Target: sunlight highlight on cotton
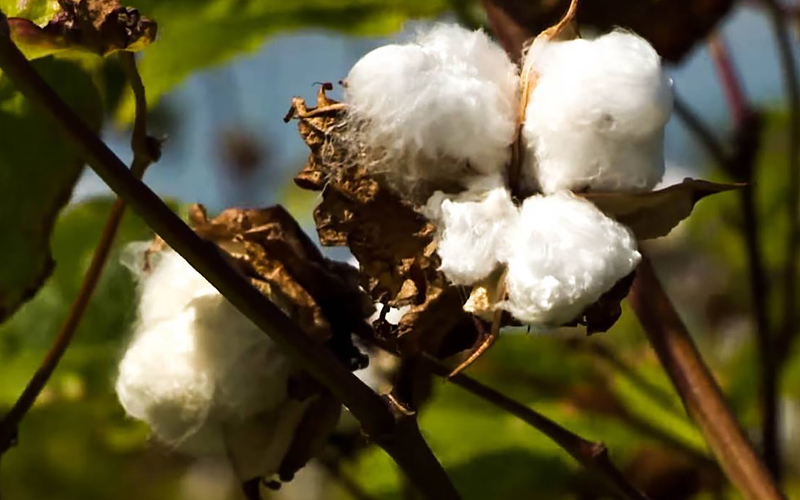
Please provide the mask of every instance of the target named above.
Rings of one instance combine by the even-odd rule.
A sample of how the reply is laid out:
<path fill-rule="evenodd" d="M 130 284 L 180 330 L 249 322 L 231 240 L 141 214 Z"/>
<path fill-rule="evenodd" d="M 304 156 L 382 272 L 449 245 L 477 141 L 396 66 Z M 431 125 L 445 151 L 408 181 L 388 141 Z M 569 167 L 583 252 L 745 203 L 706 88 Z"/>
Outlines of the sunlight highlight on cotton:
<path fill-rule="evenodd" d="M 564 189 L 579 191 L 632 191 L 652 189 L 662 178 L 664 171 L 664 129 L 672 110 L 671 82 L 662 70 L 659 56 L 646 40 L 633 33 L 618 30 L 593 39 L 579 39 L 564 41 L 537 40 L 527 52 L 527 65 L 533 68 L 536 84 L 526 109 L 523 136 L 527 146 L 525 170 L 528 182 L 548 194 Z"/>
<path fill-rule="evenodd" d="M 507 189 L 503 187 L 496 187 L 484 192 L 469 191 L 453 197 L 449 197 L 438 191 L 429 200 L 426 209 L 428 216 L 436 223 L 438 231 L 438 253 L 441 259 L 440 269 L 454 285 L 471 285 L 489 275 L 500 263 L 500 247 L 509 242 L 506 233 L 518 217 L 518 209 L 513 203 Z"/>
<path fill-rule="evenodd" d="M 518 71 L 504 51 L 482 31 L 470 31 L 455 25 L 439 24 L 407 45 L 388 45 L 376 49 L 362 57 L 351 70 L 346 79 L 346 100 L 350 115 L 358 125 L 358 138 L 371 148 L 383 152 L 382 166 L 390 165 L 396 175 L 422 179 L 450 178 L 464 174 L 487 174 L 501 172 L 510 157 L 509 147 L 513 141 L 518 95 Z"/>
<path fill-rule="evenodd" d="M 560 192 L 549 196 L 536 195 L 524 200 L 518 224 L 506 233 L 509 239 L 507 260 L 508 268 L 506 281 L 508 300 L 501 306 L 520 321 L 545 328 L 559 326 L 574 319 L 588 306 L 595 302 L 618 281 L 633 271 L 641 258 L 635 239 L 629 229 L 604 215 L 591 203 L 568 192 Z"/>
<path fill-rule="evenodd" d="M 276 436 L 274 426 L 280 423 L 283 429 L 293 424 L 283 421 L 298 412 L 286 409 L 300 404 L 287 398 L 287 386 L 290 364 L 271 339 L 229 303 L 221 294 L 174 251 L 168 250 L 153 256 L 149 272 L 142 271 L 143 261 L 138 257 L 128 260 L 140 280 L 140 299 L 137 323 L 133 337 L 120 363 L 116 389 L 121 404 L 130 416 L 145 421 L 160 441 L 190 454 L 229 454 L 240 471 L 255 476 L 275 471 L 261 469 L 263 463 L 279 463 L 289 443 L 266 446 L 267 436 Z M 264 455 L 274 446 L 283 450 L 278 457 Z M 128 254 L 141 255 L 142 245 L 133 245 Z M 256 442 L 260 442 L 259 449 L 252 448 Z"/>

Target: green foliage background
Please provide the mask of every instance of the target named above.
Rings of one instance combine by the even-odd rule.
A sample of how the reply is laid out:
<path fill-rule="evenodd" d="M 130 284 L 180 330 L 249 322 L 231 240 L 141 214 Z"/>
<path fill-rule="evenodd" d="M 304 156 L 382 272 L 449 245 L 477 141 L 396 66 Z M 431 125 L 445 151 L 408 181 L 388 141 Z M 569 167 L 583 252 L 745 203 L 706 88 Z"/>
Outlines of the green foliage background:
<path fill-rule="evenodd" d="M 7 499 L 180 499 L 189 462 L 148 441 L 145 427 L 126 418 L 113 395 L 114 368 L 133 319 L 135 286 L 117 258 L 124 243 L 150 238 L 150 232 L 138 218 L 128 214 L 100 286 L 72 346 L 42 397 L 20 428 L 20 445 L 4 456 L 0 470 L 0 492 Z M 607 443 L 614 459 L 638 483 L 650 488 L 655 498 L 678 498 L 670 487 L 691 491 L 695 483 L 709 486 L 706 492 L 691 498 L 736 498 L 696 461 L 696 455 L 706 453 L 701 436 L 686 417 L 629 310 L 609 333 L 584 339 L 571 332 L 555 335 L 508 334 L 469 371 L 473 376 L 531 406 L 587 438 Z M 139 0 L 132 3 L 161 26 L 161 37 L 142 58 L 141 71 L 152 102 L 195 72 L 259 47 L 266 36 L 293 29 L 315 27 L 344 31 L 355 36 L 393 33 L 409 18 L 437 16 L 453 8 L 445 0 L 297 0 Z M 678 305 L 744 425 L 756 429 L 757 375 L 750 321 L 746 262 L 734 194 L 725 194 L 700 203 L 693 217 L 658 247 L 658 263 Z M 605 498 L 605 489 L 543 435 L 448 383 L 436 382 L 433 399 L 420 417 L 423 431 L 466 500 Z M 72 185 L 79 169 L 73 151 L 0 75 L 0 223 L 5 229 L 0 284 L 38 273 L 47 258 L 40 240 L 14 235 L 40 222 L 17 219 L 18 214 L 47 216 L 32 209 Z M 11 405 L 41 360 L 77 291 L 112 201 L 97 199 L 71 206 L 59 214 L 51 243 L 55 269 L 45 287 L 10 320 L 0 326 L 0 407 Z M 104 61 L 84 58 L 47 59 L 36 63 L 59 90 L 84 108 L 84 115 L 100 126 L 102 100 L 105 118 L 125 122 L 131 115 L 130 97 Z M 785 187 L 780 138 L 786 118 L 776 112 L 771 115 L 757 181 L 764 250 L 771 276 L 780 275 L 783 248 Z M 345 464 L 344 470 L 375 498 L 402 499 L 405 489 L 391 461 L 378 449 L 368 448 Z M 800 354 L 792 355 L 782 392 L 788 403 L 800 405 Z M 48 18 L 51 2 L 32 1 L 20 12 L 17 0 L 0 0 L 0 10 L 40 20 Z M 308 218 L 308 197 L 290 189 L 284 201 L 300 219 Z M 604 347 L 637 373 L 633 379 L 590 347 Z M 327 499 L 349 498 L 332 478 L 324 482 Z M 789 475 L 789 496 L 800 493 L 797 473 Z M 790 452 L 789 469 L 800 473 L 800 455 Z"/>

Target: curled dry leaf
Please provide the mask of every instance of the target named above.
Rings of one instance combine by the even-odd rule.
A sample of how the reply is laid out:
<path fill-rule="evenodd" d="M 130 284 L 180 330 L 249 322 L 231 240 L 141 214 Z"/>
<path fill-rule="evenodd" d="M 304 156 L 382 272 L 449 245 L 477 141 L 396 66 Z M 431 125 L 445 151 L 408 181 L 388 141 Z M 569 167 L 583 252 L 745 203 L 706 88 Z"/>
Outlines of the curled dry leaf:
<path fill-rule="evenodd" d="M 118 0 L 58 0 L 61 9 L 43 27 L 26 18 L 8 18 L 12 38 L 28 58 L 34 59 L 62 51 L 88 52 L 103 56 L 122 50 L 129 51 L 137 51 L 143 49 L 155 40 L 157 32 L 157 24 L 152 20 L 142 17 L 136 8 L 122 6 Z"/>
<path fill-rule="evenodd" d="M 364 277 L 362 284 L 374 301 L 394 307 L 411 306 L 396 328 L 392 328 L 394 346 L 406 353 L 423 351 L 436 355 L 457 349 L 460 342 L 448 338 L 458 328 L 474 328 L 471 316 L 461 309 L 467 294 L 463 290 L 452 287 L 438 270 L 440 263 L 436 250 L 434 226 L 415 210 L 413 206 L 384 185 L 353 159 L 358 153 L 342 139 L 347 126 L 344 105 L 327 97 L 325 92 L 332 87 L 328 83 L 319 89 L 316 106 L 309 109 L 302 98 L 295 98 L 285 120 L 297 119 L 300 134 L 311 150 L 307 164 L 294 180 L 302 188 L 323 192 L 314 215 L 321 244 L 328 246 L 347 246 L 359 262 Z"/>
<path fill-rule="evenodd" d="M 580 193 L 579 195 L 593 202 L 600 210 L 632 229 L 638 240 L 645 240 L 665 236 L 680 222 L 691 214 L 695 203 L 708 195 L 743 188 L 747 184 L 724 184 L 687 178 L 683 182 L 657 191 L 633 193 Z"/>
<path fill-rule="evenodd" d="M 689 53 L 692 47 L 703 40 L 714 27 L 728 12 L 733 4 L 733 0 L 595 0 L 585 2 L 577 16 L 577 24 L 605 32 L 617 27 L 628 28 L 646 38 L 666 60 L 676 63 Z M 513 59 L 519 60 L 524 43 L 555 23 L 567 9 L 570 0 L 535 2 L 520 0 L 483 0 L 489 21 L 496 35 Z"/>
<path fill-rule="evenodd" d="M 202 205 L 195 205 L 190 212 L 190 223 L 200 236 L 219 245 L 259 290 L 267 296 L 310 335 L 320 340 L 329 340 L 336 336 L 350 337 L 350 333 L 366 326 L 363 319 L 371 313 L 372 304 L 358 287 L 358 273 L 354 268 L 326 259 L 286 210 L 279 206 L 262 209 L 228 209 L 209 220 Z"/>

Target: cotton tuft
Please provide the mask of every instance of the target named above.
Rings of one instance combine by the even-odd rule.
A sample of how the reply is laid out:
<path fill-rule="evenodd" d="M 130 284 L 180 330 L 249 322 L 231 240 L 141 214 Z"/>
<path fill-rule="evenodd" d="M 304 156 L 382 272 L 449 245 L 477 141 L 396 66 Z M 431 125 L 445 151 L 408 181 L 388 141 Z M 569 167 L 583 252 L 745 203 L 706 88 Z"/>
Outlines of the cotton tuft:
<path fill-rule="evenodd" d="M 578 39 L 567 41 L 536 40 L 526 55 L 526 68 L 532 68 L 535 82 L 526 110 L 523 135 L 526 146 L 525 172 L 528 182 L 546 194 L 565 189 L 576 191 L 635 191 L 652 189 L 662 178 L 664 171 L 663 143 L 664 129 L 672 110 L 671 81 L 662 70 L 659 56 L 648 42 L 634 33 L 618 30 L 592 39 Z"/>
<path fill-rule="evenodd" d="M 641 258 L 634 236 L 629 229 L 606 216 L 591 203 L 568 192 L 559 192 L 549 196 L 535 195 L 524 201 L 518 223 L 506 233 L 508 238 L 506 261 L 508 265 L 506 284 L 508 298 L 501 306 L 520 321 L 544 328 L 557 327 L 574 319 L 587 307 L 595 302 L 618 281 L 633 271 Z"/>
<path fill-rule="evenodd" d="M 171 249 L 152 256 L 148 273 L 134 266 L 140 280 L 140 299 L 137 323 L 133 337 L 120 363 L 116 391 L 123 407 L 130 416 L 145 421 L 157 439 L 184 452 L 197 455 L 228 454 L 239 472 L 251 477 L 274 472 L 262 468 L 274 463 L 276 469 L 290 443 L 292 432 L 285 436 L 283 430 L 296 427 L 301 417 L 303 404 L 287 397 L 287 383 L 291 367 L 289 361 L 271 340 L 233 306 L 180 256 Z M 132 246 L 132 253 L 137 253 L 142 247 Z"/>
<path fill-rule="evenodd" d="M 350 116 L 357 125 L 358 140 L 364 143 L 373 151 L 383 152 L 375 162 L 398 171 L 391 173 L 416 179 L 439 179 L 458 180 L 463 173 L 486 174 L 501 172 L 510 157 L 509 147 L 514 138 L 518 93 L 518 71 L 505 52 L 482 31 L 469 31 L 456 25 L 439 24 L 409 44 L 383 46 L 365 55 L 354 65 L 346 79 L 345 97 Z"/>
<path fill-rule="evenodd" d="M 518 209 L 513 203 L 507 189 L 501 186 L 485 190 L 470 190 L 451 198 L 438 191 L 429 199 L 426 209 L 426 214 L 438 227 L 438 254 L 441 259 L 440 269 L 454 285 L 471 285 L 488 276 L 500 263 L 501 248 L 509 241 L 505 234 L 518 218 Z"/>

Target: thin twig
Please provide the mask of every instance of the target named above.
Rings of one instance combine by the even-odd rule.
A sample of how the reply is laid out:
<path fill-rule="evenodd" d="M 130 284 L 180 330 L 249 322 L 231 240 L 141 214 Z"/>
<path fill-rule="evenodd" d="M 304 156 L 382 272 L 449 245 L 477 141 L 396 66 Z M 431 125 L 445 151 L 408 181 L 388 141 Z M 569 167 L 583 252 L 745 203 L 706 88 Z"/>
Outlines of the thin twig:
<path fill-rule="evenodd" d="M 10 447 L 19 424 L 33 405 L 51 377 L 69 346 L 86 311 L 101 277 L 112 248 L 125 208 L 124 200 L 117 198 L 112 206 L 77 296 L 72 303 L 65 319 L 43 361 L 11 409 L 0 421 L 0 454 Z M 132 164 L 132 169 L 137 178 L 141 178 L 145 170 L 154 160 L 153 155 L 143 152 L 142 146 L 147 144 L 146 124 L 147 100 L 131 53 L 124 53 L 131 58 L 125 65 L 133 89 L 136 96 L 135 119 L 133 138 L 134 158 Z"/>
<path fill-rule="evenodd" d="M 648 380 L 632 366 L 618 355 L 608 346 L 600 342 L 587 342 L 583 339 L 575 338 L 566 342 L 567 347 L 576 351 L 586 353 L 599 358 L 615 370 L 632 385 L 644 393 L 666 411 L 677 416 L 685 417 L 685 413 L 681 410 L 672 394 Z"/>
<path fill-rule="evenodd" d="M 631 306 L 637 315 L 657 355 L 680 395 L 687 411 L 697 424 L 727 476 L 746 498 L 753 500 L 777 500 L 783 498 L 773 479 L 748 440 L 729 408 L 720 389 L 662 287 L 647 257 L 643 256 L 629 298 Z"/>
<path fill-rule="evenodd" d="M 756 194 L 754 188 L 757 153 L 760 149 L 761 125 L 760 117 L 751 107 L 735 65 L 721 34 L 717 33 L 710 40 L 710 51 L 735 127 L 734 151 L 728 160 L 722 164 L 723 169 L 737 180 L 746 182 L 750 185 L 740 193 L 740 203 L 744 225 L 743 234 L 747 251 L 751 300 L 755 322 L 755 338 L 758 346 L 760 381 L 759 395 L 762 420 L 761 440 L 765 462 L 773 476 L 779 481 L 781 471 L 778 429 L 780 425 L 778 382 L 780 369 L 773 334 L 768 317 L 766 276 L 760 244 Z"/>
<path fill-rule="evenodd" d="M 608 450 L 604 444 L 587 440 L 570 431 L 532 409 L 462 373 L 450 376 L 450 369 L 434 358 L 425 357 L 435 375 L 448 378 L 453 383 L 482 399 L 514 415 L 544 434 L 586 468 L 606 480 L 623 498 L 631 500 L 647 500 L 648 496 L 629 482 L 610 460 Z"/>
<path fill-rule="evenodd" d="M 743 123 L 750 112 L 750 107 L 742 84 L 721 34 L 717 32 L 709 39 L 709 48 L 712 60 L 718 72 L 723 92 L 725 94 L 731 114 L 732 121 L 737 124 Z"/>
<path fill-rule="evenodd" d="M 788 231 L 784 289 L 783 294 L 784 301 L 782 326 L 776 342 L 776 352 L 783 358 L 789 352 L 798 333 L 796 321 L 798 256 L 800 249 L 800 89 L 798 85 L 798 67 L 793 53 L 791 37 L 787 25 L 788 20 L 777 0 L 763 0 L 770 14 L 780 57 L 785 90 L 789 103 L 790 120 L 788 133 L 787 180 L 788 187 L 787 204 L 789 226 Z"/>
<path fill-rule="evenodd" d="M 413 418 L 397 418 L 385 400 L 374 392 L 344 367 L 333 354 L 306 334 L 277 307 L 252 286 L 248 280 L 234 269 L 224 255 L 215 245 L 200 238 L 154 193 L 131 173 L 119 159 L 60 98 L 39 75 L 11 41 L 5 19 L 0 12 L 0 68 L 26 98 L 45 112 L 83 153 L 88 163 L 103 180 L 141 216 L 143 220 L 241 312 L 270 337 L 290 359 L 331 391 L 360 422 L 365 432 L 391 455 L 423 496 L 429 500 L 459 500 L 459 496 L 442 467 L 425 443 Z"/>
<path fill-rule="evenodd" d="M 652 424 L 647 420 L 632 412 L 621 402 L 616 394 L 607 387 L 604 381 L 594 379 L 591 390 L 586 390 L 578 386 L 570 386 L 541 378 L 520 370 L 494 369 L 494 373 L 504 375 L 504 378 L 521 383 L 548 397 L 560 399 L 581 410 L 591 413 L 604 415 L 617 420 L 643 436 L 658 442 L 683 454 L 701 465 L 718 470 L 717 464 L 710 457 L 661 428 Z"/>

